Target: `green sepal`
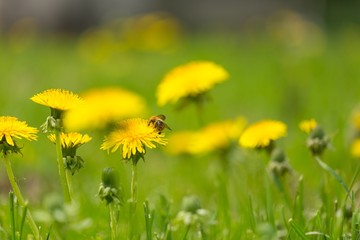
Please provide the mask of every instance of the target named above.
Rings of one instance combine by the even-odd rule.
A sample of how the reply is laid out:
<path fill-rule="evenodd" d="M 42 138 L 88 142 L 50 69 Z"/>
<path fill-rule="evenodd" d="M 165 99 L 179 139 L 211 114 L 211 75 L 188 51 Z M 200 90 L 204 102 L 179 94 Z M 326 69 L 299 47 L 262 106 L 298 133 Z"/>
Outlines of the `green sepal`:
<path fill-rule="evenodd" d="M 21 148 L 17 145 L 15 141 L 12 142 L 14 142 L 14 146 L 12 146 L 6 142 L 5 137 L 3 137 L 0 142 L 0 151 L 3 155 L 4 156 L 13 153 L 17 153 L 21 154 Z"/>

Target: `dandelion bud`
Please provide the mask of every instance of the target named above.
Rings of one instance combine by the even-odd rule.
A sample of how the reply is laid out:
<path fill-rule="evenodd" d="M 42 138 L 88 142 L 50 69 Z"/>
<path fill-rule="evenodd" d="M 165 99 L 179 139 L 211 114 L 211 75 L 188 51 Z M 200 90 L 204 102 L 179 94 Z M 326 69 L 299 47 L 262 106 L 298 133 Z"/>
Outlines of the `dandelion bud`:
<path fill-rule="evenodd" d="M 77 170 L 78 172 L 82 167 L 83 169 L 84 164 L 84 160 L 79 156 L 67 156 L 63 158 L 64 160 L 64 164 L 65 168 L 69 170 L 72 174 L 73 176 Z"/>
<path fill-rule="evenodd" d="M 321 155 L 324 150 L 328 147 L 329 141 L 329 140 L 325 134 L 325 132 L 318 126 L 312 130 L 307 141 L 307 146 L 310 150 L 313 155 L 316 156 Z"/>
<path fill-rule="evenodd" d="M 197 210 L 201 209 L 201 206 L 200 201 L 197 196 L 192 195 L 191 196 L 187 196 L 183 198 L 182 203 L 181 209 L 186 212 L 189 212 L 195 214 L 197 213 Z"/>
<path fill-rule="evenodd" d="M 281 163 L 286 161 L 286 157 L 284 152 L 283 151 L 283 150 L 276 148 L 278 149 L 274 149 L 271 154 L 271 161 L 272 161 L 276 162 Z"/>
<path fill-rule="evenodd" d="M 119 188 L 118 187 L 118 177 L 114 169 L 109 167 L 110 168 L 104 168 L 102 174 L 102 182 L 105 187 Z"/>
<path fill-rule="evenodd" d="M 106 205 L 111 204 L 109 203 L 121 204 L 122 201 L 120 197 L 121 197 L 121 190 L 118 186 L 118 178 L 116 172 L 111 168 L 106 168 L 103 170 L 102 177 L 102 181 L 99 188 L 98 193 L 99 198 L 103 201 L 104 200 L 106 201 Z"/>
<path fill-rule="evenodd" d="M 353 210 L 351 206 L 347 204 L 345 208 L 344 209 L 344 218 L 348 220 L 350 220 L 353 216 Z"/>
<path fill-rule="evenodd" d="M 278 149 L 274 149 L 271 154 L 271 161 L 269 162 L 269 166 L 268 166 L 271 172 L 276 176 L 282 176 L 287 173 L 292 171 L 292 169 L 288 162 L 285 154 L 283 150 L 276 148 Z"/>

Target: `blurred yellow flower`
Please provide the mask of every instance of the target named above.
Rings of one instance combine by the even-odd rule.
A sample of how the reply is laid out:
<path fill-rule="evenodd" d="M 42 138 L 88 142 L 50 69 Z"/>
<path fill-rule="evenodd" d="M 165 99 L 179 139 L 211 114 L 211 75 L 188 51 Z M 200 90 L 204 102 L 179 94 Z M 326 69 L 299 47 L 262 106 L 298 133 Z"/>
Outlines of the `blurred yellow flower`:
<path fill-rule="evenodd" d="M 112 56 L 118 53 L 121 49 L 121 42 L 116 39 L 114 32 L 108 29 L 103 27 L 99 28 L 93 28 L 88 30 L 81 35 L 79 41 L 79 54 L 87 60 L 93 63 L 100 63 L 107 60 L 110 60 Z"/>
<path fill-rule="evenodd" d="M 234 120 L 228 120 L 220 122 L 213 123 L 206 126 L 197 133 L 193 140 L 193 144 L 190 147 L 190 152 L 197 154 L 205 153 L 216 150 L 224 149 L 230 146 L 231 142 L 239 138 L 246 125 L 246 121 L 245 118 L 240 117 Z"/>
<path fill-rule="evenodd" d="M 316 120 L 315 119 L 311 119 L 309 120 L 305 120 L 300 122 L 299 127 L 301 130 L 308 134 L 315 128 L 316 128 L 317 124 Z"/>
<path fill-rule="evenodd" d="M 138 16 L 126 19 L 123 24 L 123 28 L 121 33 L 123 37 L 124 42 L 131 48 L 142 50 L 149 50 L 156 51 L 166 49 L 170 47 L 176 43 L 180 36 L 180 24 L 176 19 L 165 13 L 157 12 Z"/>
<path fill-rule="evenodd" d="M 158 131 L 148 124 L 148 120 L 143 119 L 139 118 L 134 118 L 121 121 L 118 125 L 116 129 L 107 136 L 106 136 L 104 141 L 101 147 L 102 150 L 106 150 L 114 152 L 122 145 L 122 155 L 123 159 L 131 159 L 131 157 L 139 154 L 141 155 L 145 154 L 145 146 L 151 149 L 156 147 L 155 143 L 162 145 L 166 145 L 166 141 L 164 138 L 164 134 L 159 134 Z"/>
<path fill-rule="evenodd" d="M 358 138 L 354 140 L 351 145 L 351 153 L 354 157 L 359 158 L 360 158 L 360 138 Z"/>
<path fill-rule="evenodd" d="M 360 130 L 360 111 L 358 110 L 357 110 L 353 112 L 352 117 L 352 123 L 355 129 Z"/>
<path fill-rule="evenodd" d="M 192 154 L 199 154 L 211 152 L 211 151 L 224 149 L 230 146 L 231 142 L 238 139 L 246 124 L 245 118 L 241 117 L 233 120 L 227 120 L 210 124 L 206 126 L 198 131 L 187 131 L 179 132 L 172 134 L 169 138 L 169 143 L 167 147 L 168 152 L 172 154 L 179 154 L 183 153 Z"/>
<path fill-rule="evenodd" d="M 19 121 L 16 117 L 6 116 L 1 116 L 0 119 L 0 144 L 3 144 L 5 142 L 11 146 L 15 146 L 14 139 L 15 138 L 19 139 L 24 138 L 28 140 L 35 140 L 37 139 L 37 135 L 36 135 L 38 131 L 36 128 L 30 127 L 29 127 L 25 121 Z"/>
<path fill-rule="evenodd" d="M 162 106 L 169 102 L 176 103 L 180 98 L 191 97 L 195 97 L 211 89 L 215 84 L 220 83 L 226 80 L 229 76 L 228 72 L 221 66 L 216 64 L 212 62 L 204 61 L 197 61 L 195 62 L 191 62 L 184 65 L 179 66 L 170 71 L 160 83 L 157 89 L 157 102 L 159 106 Z"/>
<path fill-rule="evenodd" d="M 118 87 L 107 87 L 109 88 L 95 89 L 90 90 L 81 95 L 83 96 L 84 103 L 66 113 L 64 117 L 64 126 L 71 131 L 77 131 L 85 129 L 93 129 L 104 128 L 107 124 L 126 118 L 140 115 L 146 111 L 146 105 L 144 99 L 140 96 L 128 90 Z"/>
<path fill-rule="evenodd" d="M 191 154 L 193 153 L 189 150 L 192 149 L 194 143 L 194 139 L 197 133 L 194 131 L 182 131 L 180 132 L 176 132 L 170 135 L 168 141 L 167 148 L 166 146 L 166 151 L 170 153 L 175 155 L 184 153 L 187 154 Z"/>
<path fill-rule="evenodd" d="M 242 147 L 251 148 L 258 148 L 265 147 L 269 146 L 271 142 L 280 138 L 287 134 L 287 126 L 283 122 L 271 120 L 264 120 L 253 124 L 246 128 L 240 137 L 239 143 Z"/>
<path fill-rule="evenodd" d="M 86 143 L 90 141 L 92 138 L 87 135 L 88 134 L 83 135 L 79 133 L 75 132 L 70 132 L 68 133 L 61 133 L 60 136 L 61 145 L 63 149 L 70 149 L 77 148 Z M 56 143 L 56 138 L 55 134 L 51 134 L 47 137 L 54 143 Z"/>
<path fill-rule="evenodd" d="M 30 99 L 36 103 L 46 106 L 51 107 L 49 108 L 62 111 L 66 111 L 76 106 L 82 102 L 82 99 L 77 95 L 69 91 L 61 89 L 49 89 L 37 94 L 30 98 Z"/>

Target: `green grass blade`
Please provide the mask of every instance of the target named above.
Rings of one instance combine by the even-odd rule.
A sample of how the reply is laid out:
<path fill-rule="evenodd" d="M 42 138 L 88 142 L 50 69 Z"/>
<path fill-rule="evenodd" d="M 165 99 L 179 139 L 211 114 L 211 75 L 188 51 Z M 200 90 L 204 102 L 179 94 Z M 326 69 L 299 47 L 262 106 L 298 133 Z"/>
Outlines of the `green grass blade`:
<path fill-rule="evenodd" d="M 266 210 L 267 218 L 269 222 L 274 228 L 276 227 L 274 213 L 273 209 L 274 209 L 273 201 L 270 187 L 268 182 L 266 180 L 268 179 L 264 179 L 265 181 L 265 185 L 264 183 L 265 188 L 266 200 Z"/>
<path fill-rule="evenodd" d="M 50 238 L 50 234 L 52 226 L 50 226 L 49 230 L 46 237 L 46 240 L 49 240 Z"/>
<path fill-rule="evenodd" d="M 25 224 L 25 221 L 28 208 L 27 204 L 26 204 L 23 209 L 23 210 L 20 226 L 20 233 L 19 240 L 23 239 L 22 238 L 23 232 L 23 228 Z"/>
<path fill-rule="evenodd" d="M 330 237 L 326 234 L 320 232 L 314 231 L 310 232 L 305 233 L 306 236 L 318 236 L 323 238 L 321 239 L 330 239 Z"/>
<path fill-rule="evenodd" d="M 15 240 L 16 238 L 16 232 L 15 219 L 15 215 L 14 198 L 14 194 L 11 190 L 9 194 L 10 208 L 10 214 L 11 228 L 12 236 L 12 240 Z"/>
<path fill-rule="evenodd" d="M 254 210 L 251 196 L 249 194 L 248 199 L 248 205 L 249 203 L 248 208 L 249 208 L 248 211 L 248 220 L 250 224 L 250 226 L 253 232 L 257 231 L 256 230 L 256 225 L 255 210 Z"/>
<path fill-rule="evenodd" d="M 308 239 L 305 233 L 300 227 L 300 226 L 297 225 L 291 217 L 288 221 L 288 224 L 289 222 L 291 228 L 295 231 L 300 238 L 306 240 Z"/>
<path fill-rule="evenodd" d="M 350 196 L 350 191 L 343 179 L 329 166 L 318 157 L 315 157 L 315 159 L 321 167 L 331 175 L 342 185 L 346 192 L 347 192 L 348 196 Z"/>
<path fill-rule="evenodd" d="M 146 201 L 143 203 L 144 211 L 145 220 L 146 228 L 146 232 L 147 240 L 151 240 L 152 238 L 152 233 L 153 215 L 154 215 L 149 209 L 149 205 L 148 201 Z"/>
<path fill-rule="evenodd" d="M 304 204 L 303 197 L 303 176 L 300 176 L 298 183 L 298 187 L 296 192 L 293 210 L 292 218 L 297 220 L 298 223 L 302 226 L 306 225 L 305 224 L 305 218 L 303 214 L 304 213 L 304 209 L 303 202 Z"/>
<path fill-rule="evenodd" d="M 354 213 L 354 214 L 352 218 L 351 225 L 351 232 L 352 240 L 357 240 L 359 233 L 359 222 L 358 224 L 359 217 L 359 213 L 358 212 Z"/>

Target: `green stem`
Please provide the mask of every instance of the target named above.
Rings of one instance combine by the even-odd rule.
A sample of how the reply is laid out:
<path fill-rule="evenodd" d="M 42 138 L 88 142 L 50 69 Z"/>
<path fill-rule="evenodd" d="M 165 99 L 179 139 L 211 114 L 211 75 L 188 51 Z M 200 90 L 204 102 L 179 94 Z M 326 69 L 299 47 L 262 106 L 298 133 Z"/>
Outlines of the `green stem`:
<path fill-rule="evenodd" d="M 129 232 L 130 235 L 129 239 L 133 239 L 135 234 L 136 224 L 136 215 L 137 195 L 137 161 L 132 161 L 132 166 L 131 185 L 131 190 L 130 209 L 130 213 Z"/>
<path fill-rule="evenodd" d="M 136 163 L 132 163 L 132 170 L 131 187 L 131 214 L 135 214 L 137 201 L 137 170 Z"/>
<path fill-rule="evenodd" d="M 59 173 L 61 181 L 62 191 L 63 191 L 64 199 L 66 203 L 70 203 L 71 201 L 71 196 L 68 183 L 67 181 L 65 168 L 63 162 L 62 150 L 61 146 L 60 131 L 55 129 L 56 145 L 57 161 Z"/>
<path fill-rule="evenodd" d="M 71 172 L 67 169 L 65 169 L 66 178 L 69 190 L 70 196 L 73 196 L 72 184 L 71 177 L 72 177 Z"/>
<path fill-rule="evenodd" d="M 117 229 L 117 223 L 116 216 L 115 207 L 113 203 L 110 203 L 109 206 L 110 221 L 111 237 L 112 240 L 116 240 L 117 238 L 117 232 L 116 227 Z"/>
<path fill-rule="evenodd" d="M 9 195 L 10 205 L 10 218 L 11 222 L 12 236 L 12 240 L 15 240 L 16 234 L 16 230 L 15 217 L 14 200 L 14 194 L 11 190 Z"/>
<path fill-rule="evenodd" d="M 15 196 L 16 196 L 19 203 L 23 208 L 26 207 L 27 204 L 24 199 L 22 195 L 18 185 L 15 179 L 15 177 L 12 170 L 11 164 L 9 160 L 5 154 L 4 158 L 3 158 L 8 177 L 14 192 Z M 39 229 L 36 224 L 34 220 L 30 211 L 31 210 L 28 210 L 26 215 L 28 223 L 36 240 L 40 240 L 41 239 L 39 231 Z"/>

